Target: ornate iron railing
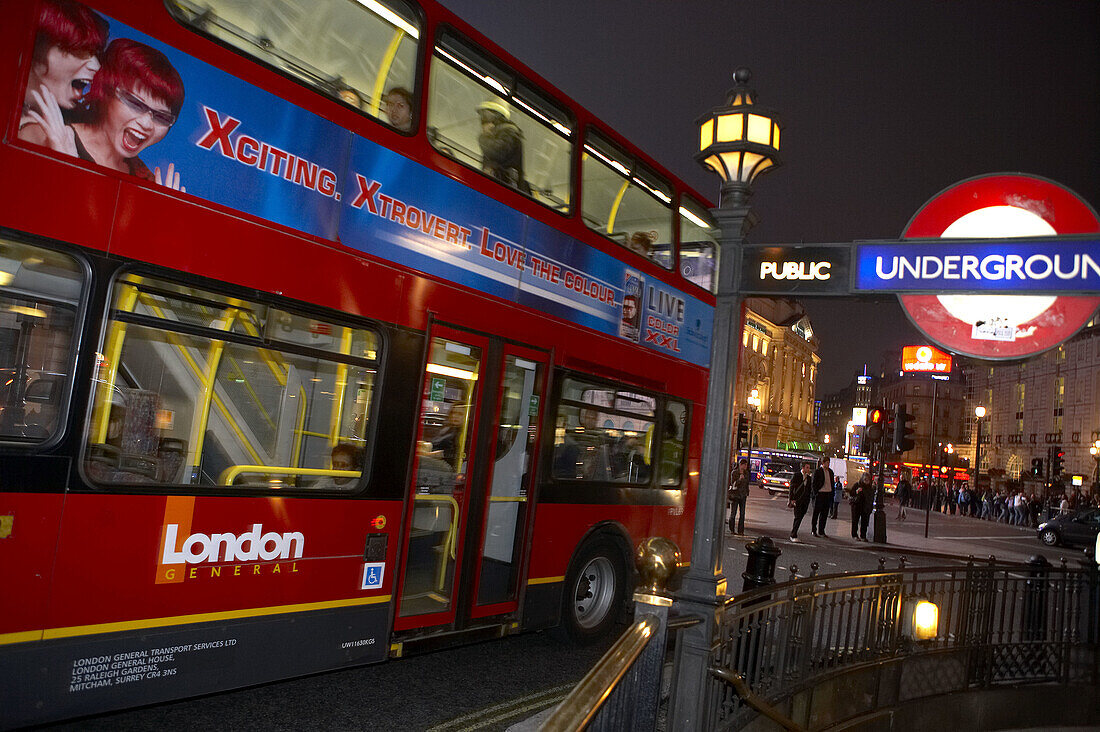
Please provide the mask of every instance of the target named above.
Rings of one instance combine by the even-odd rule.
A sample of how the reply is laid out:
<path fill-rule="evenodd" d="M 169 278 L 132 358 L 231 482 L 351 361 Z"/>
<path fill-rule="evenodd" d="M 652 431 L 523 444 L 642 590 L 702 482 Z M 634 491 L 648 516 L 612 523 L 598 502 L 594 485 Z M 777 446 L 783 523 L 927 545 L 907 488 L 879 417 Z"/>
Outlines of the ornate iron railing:
<path fill-rule="evenodd" d="M 807 577 L 745 593 L 729 601 L 723 611 L 712 657 L 712 678 L 705 692 L 705 703 L 712 716 L 710 729 L 737 729 L 755 717 L 761 701 L 776 705 L 830 676 L 900 660 L 898 701 L 1005 684 L 1053 682 L 1096 684 L 1100 679 L 1098 672 L 1098 594 L 1096 565 L 1081 568 L 1053 567 L 1043 560 L 1021 565 L 1000 564 L 991 562 L 935 568 L 907 569 L 887 570 L 880 561 L 880 572 Z M 931 640 L 914 640 L 909 631 L 909 615 L 915 600 L 929 600 L 939 608 L 938 630 Z M 728 680 L 731 673 L 740 676 L 756 698 L 747 700 Z"/>

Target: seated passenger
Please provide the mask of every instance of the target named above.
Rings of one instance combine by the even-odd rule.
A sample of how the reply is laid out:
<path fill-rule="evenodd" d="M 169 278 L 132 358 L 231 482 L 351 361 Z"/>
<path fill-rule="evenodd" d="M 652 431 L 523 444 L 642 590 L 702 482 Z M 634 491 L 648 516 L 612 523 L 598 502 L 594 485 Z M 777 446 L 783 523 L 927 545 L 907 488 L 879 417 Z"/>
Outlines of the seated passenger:
<path fill-rule="evenodd" d="M 384 109 L 389 123 L 400 131 L 407 132 L 411 130 L 413 125 L 413 110 L 412 93 L 406 88 L 398 86 L 390 89 L 383 97 Z"/>
<path fill-rule="evenodd" d="M 482 157 L 482 171 L 503 182 L 527 194 L 531 194 L 531 189 L 525 177 L 524 166 L 523 133 L 509 118 L 510 113 L 507 106 L 499 102 L 490 100 L 479 104 L 477 108 L 481 127 L 478 141 Z"/>
<path fill-rule="evenodd" d="M 352 445 L 345 443 L 340 443 L 332 448 L 330 461 L 332 470 L 353 471 L 362 471 L 360 451 Z M 325 476 L 311 487 L 318 489 L 347 489 L 351 487 L 358 481 L 358 477 L 332 476 Z"/>
<path fill-rule="evenodd" d="M 631 234 L 626 243 L 628 249 L 648 258 L 652 258 L 652 248 L 658 237 L 658 232 L 654 231 L 645 232 L 643 231 L 636 231 Z"/>
<path fill-rule="evenodd" d="M 598 428 L 598 410 L 582 407 L 579 416 L 580 425 L 571 431 L 567 430 L 563 442 L 555 447 L 552 471 L 553 477 L 557 478 L 599 481 L 608 481 L 612 479 L 612 466 L 609 448 L 605 441 L 607 436 Z"/>

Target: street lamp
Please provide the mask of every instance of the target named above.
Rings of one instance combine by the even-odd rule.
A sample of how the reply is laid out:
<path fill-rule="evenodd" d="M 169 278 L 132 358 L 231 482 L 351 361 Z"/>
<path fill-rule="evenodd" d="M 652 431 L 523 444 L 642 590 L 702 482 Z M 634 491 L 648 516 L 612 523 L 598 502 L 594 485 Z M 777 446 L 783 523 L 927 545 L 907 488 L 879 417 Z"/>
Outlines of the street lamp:
<path fill-rule="evenodd" d="M 1094 477 L 1093 492 L 1095 493 L 1100 490 L 1100 440 L 1096 440 L 1090 448 L 1090 453 L 1096 462 L 1095 479 Z"/>
<path fill-rule="evenodd" d="M 669 728 L 700 730 L 706 725 L 702 695 L 708 686 L 710 651 L 717 629 L 717 612 L 725 600 L 726 579 L 722 572 L 723 528 L 731 452 L 732 416 L 742 325 L 741 320 L 740 265 L 747 234 L 758 220 L 748 203 L 756 176 L 779 165 L 779 124 L 772 113 L 756 104 L 756 93 L 747 86 L 752 74 L 744 67 L 734 72 L 735 87 L 729 91 L 726 105 L 712 110 L 698 120 L 700 145 L 696 161 L 722 178 L 719 206 L 711 211 L 718 225 L 718 272 L 704 434 L 690 568 L 684 578 L 676 600 L 680 616 L 696 616 L 702 621 L 682 631 L 677 646 L 677 672 L 670 711 Z"/>
<path fill-rule="evenodd" d="M 759 395 L 759 389 L 753 388 L 750 392 L 749 396 L 746 400 L 750 408 L 750 420 L 748 436 L 748 444 L 746 457 L 749 462 L 749 474 L 751 479 L 752 468 L 751 459 L 751 455 L 754 442 L 754 425 L 755 415 L 761 403 Z"/>
<path fill-rule="evenodd" d="M 975 455 L 974 476 L 974 488 L 977 489 L 980 475 L 980 454 L 981 446 L 982 424 L 981 420 L 986 414 L 986 408 L 980 405 L 975 408 L 975 415 L 977 419 Z"/>

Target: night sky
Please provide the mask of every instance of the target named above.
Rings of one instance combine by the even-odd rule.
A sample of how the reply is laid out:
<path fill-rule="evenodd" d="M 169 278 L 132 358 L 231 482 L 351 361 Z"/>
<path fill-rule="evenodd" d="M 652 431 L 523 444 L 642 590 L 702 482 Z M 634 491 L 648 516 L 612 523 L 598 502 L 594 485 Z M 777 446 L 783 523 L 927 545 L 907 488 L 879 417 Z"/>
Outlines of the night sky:
<path fill-rule="evenodd" d="M 844 242 L 860 239 L 898 237 L 916 211 L 936 193 L 960 180 L 987 173 L 1020 172 L 1047 177 L 1070 188 L 1096 208 L 1100 200 L 1100 2 L 982 0 L 885 2 L 749 0 L 444 0 L 444 4 L 706 196 L 716 198 L 719 181 L 693 161 L 698 139 L 696 118 L 724 102 L 734 68 L 749 66 L 760 104 L 775 109 L 783 123 L 782 167 L 757 179 L 753 204 L 762 221 L 749 235 L 754 243 Z M 828 299 L 805 300 L 822 346 L 821 394 L 845 386 L 865 361 L 877 369 L 882 349 L 922 340 L 893 298 L 875 302 Z"/>

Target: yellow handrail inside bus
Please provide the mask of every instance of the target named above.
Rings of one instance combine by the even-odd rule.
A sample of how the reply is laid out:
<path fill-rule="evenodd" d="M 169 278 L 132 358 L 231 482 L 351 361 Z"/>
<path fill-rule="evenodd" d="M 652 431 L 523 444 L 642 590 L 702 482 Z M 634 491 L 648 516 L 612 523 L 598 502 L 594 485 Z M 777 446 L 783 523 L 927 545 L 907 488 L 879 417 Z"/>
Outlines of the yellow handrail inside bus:
<path fill-rule="evenodd" d="M 96 411 L 93 420 L 92 443 L 101 444 L 106 442 L 111 400 L 117 377 L 117 369 L 121 359 L 121 354 L 126 332 L 126 324 L 117 320 L 112 322 L 103 361 L 107 368 L 100 391 L 101 397 L 95 407 Z M 117 305 L 115 309 L 122 312 L 130 312 L 138 300 L 139 290 L 136 284 L 127 283 L 122 286 Z"/>
<path fill-rule="evenodd" d="M 219 485 L 232 485 L 234 480 L 242 474 L 251 473 L 270 475 L 305 476 L 361 478 L 362 471 L 290 467 L 263 465 L 257 464 L 255 465 L 235 465 L 224 470 L 219 477 L 218 481 Z"/>
<path fill-rule="evenodd" d="M 330 420 L 330 432 L 328 438 L 330 448 L 339 443 L 339 430 L 347 387 L 348 364 L 337 363 L 333 404 Z M 349 356 L 353 339 L 353 329 L 343 326 L 340 344 L 340 353 Z"/>
<path fill-rule="evenodd" d="M 452 560 L 457 560 L 456 553 L 459 508 L 457 502 L 452 496 L 443 494 L 418 494 L 414 496 L 414 501 L 427 502 L 448 502 L 452 508 L 451 520 L 444 546 L 444 558 L 441 558 L 437 579 L 437 589 L 441 591 L 445 588 L 446 580 L 446 565 L 445 556 L 449 555 Z"/>
<path fill-rule="evenodd" d="M 392 64 L 405 33 L 401 28 L 395 28 L 394 34 L 380 64 L 379 69 L 372 92 L 370 107 L 370 114 L 375 117 L 379 116 L 381 98 L 384 92 L 385 82 L 388 77 Z"/>
<path fill-rule="evenodd" d="M 607 234 L 612 235 L 618 210 L 631 181 L 627 178 L 622 185 L 612 205 L 609 215 L 607 227 Z"/>
<path fill-rule="evenodd" d="M 517 496 L 513 497 L 503 496 L 491 496 L 489 499 L 490 502 L 526 502 L 528 499 L 524 496 Z"/>

